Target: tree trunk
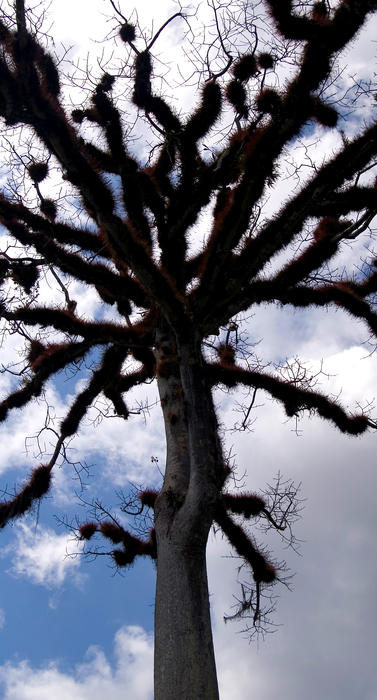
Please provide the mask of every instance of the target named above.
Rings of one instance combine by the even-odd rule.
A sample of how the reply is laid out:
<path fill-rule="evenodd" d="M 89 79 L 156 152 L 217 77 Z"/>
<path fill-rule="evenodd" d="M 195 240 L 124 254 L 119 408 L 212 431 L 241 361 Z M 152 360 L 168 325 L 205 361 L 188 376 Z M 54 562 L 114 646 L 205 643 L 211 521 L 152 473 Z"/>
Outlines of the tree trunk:
<path fill-rule="evenodd" d="M 158 546 L 157 581 L 155 611 L 155 700 L 215 700 L 219 699 L 209 608 L 209 601 L 206 566 L 205 548 L 189 549 L 175 540 L 174 536 L 160 537 Z"/>
<path fill-rule="evenodd" d="M 199 346 L 192 342 L 177 345 L 176 339 L 166 327 L 157 335 L 155 352 L 158 383 L 165 424 L 167 456 L 164 484 L 155 504 L 155 526 L 157 546 L 157 581 L 155 611 L 155 700 L 215 700 L 219 699 L 210 616 L 206 561 L 206 547 L 213 513 L 224 478 L 224 468 L 217 433 L 217 424 L 211 393 L 202 372 L 202 358 Z"/>

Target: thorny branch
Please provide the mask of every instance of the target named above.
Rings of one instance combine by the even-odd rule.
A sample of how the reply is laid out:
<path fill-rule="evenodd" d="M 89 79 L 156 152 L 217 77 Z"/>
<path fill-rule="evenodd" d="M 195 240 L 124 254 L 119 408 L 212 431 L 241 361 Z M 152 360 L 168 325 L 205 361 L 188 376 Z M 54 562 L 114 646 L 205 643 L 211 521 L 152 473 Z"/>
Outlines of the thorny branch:
<path fill-rule="evenodd" d="M 0 223 L 11 239 L 0 253 L 0 279 L 4 292 L 0 307 L 5 339 L 16 334 L 26 343 L 25 367 L 17 373 L 10 363 L 8 371 L 22 379 L 0 402 L 0 421 L 42 395 L 48 381 L 67 368 L 85 367 L 85 386 L 81 385 L 54 435 L 57 440 L 50 461 L 34 470 L 25 486 L 0 505 L 0 526 L 25 513 L 50 490 L 51 472 L 59 457 L 66 458 L 66 441 L 76 434 L 89 410 L 103 399 L 116 416 L 126 421 L 149 405 L 130 409 L 125 398 L 130 390 L 156 379 L 175 382 L 176 398 L 183 394 L 183 378 L 188 367 L 207 397 L 220 384 L 234 394 L 239 386 L 250 393 L 239 428 L 247 429 L 259 389 L 280 403 L 294 419 L 304 411 L 315 412 L 348 435 L 360 435 L 377 423 L 364 409 L 354 415 L 315 388 L 316 378 L 297 360 L 271 371 L 243 344 L 239 314 L 264 304 L 320 308 L 335 305 L 366 324 L 373 338 L 377 335 L 375 255 L 363 275 L 325 273 L 343 248 L 371 228 L 376 212 L 377 125 L 372 117 L 356 136 L 346 137 L 340 126 L 344 104 L 354 108 L 354 92 L 332 100 L 341 76 L 336 67 L 337 58 L 377 7 L 377 2 L 304 3 L 299 13 L 290 1 L 209 3 L 214 21 L 197 40 L 191 25 L 200 9 L 189 17 L 180 5 L 148 41 L 136 25 L 128 21 L 114 1 L 110 0 L 121 48 L 119 59 L 98 59 L 99 76 L 84 70 L 85 88 L 75 102 L 76 109 L 69 108 L 58 65 L 34 16 L 27 18 L 24 0 L 0 10 L 0 116 L 17 174 L 0 193 Z M 295 547 L 292 525 L 301 510 L 297 487 L 280 479 L 263 494 L 230 494 L 224 485 L 229 466 L 219 458 L 218 497 L 213 499 L 213 519 L 254 574 L 255 588 L 242 583 L 241 616 L 251 611 L 254 625 L 260 625 L 262 588 L 282 579 L 278 569 L 249 533 L 244 520 L 280 532 L 285 542 Z M 151 53 L 168 25 L 181 17 L 190 36 L 190 78 L 204 83 L 193 108 L 186 113 L 160 94 L 158 85 L 167 83 L 168 70 L 160 57 Z M 295 189 L 277 213 L 269 215 L 268 194 L 284 180 L 281 170 L 287 150 L 302 137 L 308 124 L 321 134 L 335 128 L 343 137 L 343 147 L 323 163 L 307 158 L 313 175 Z M 77 526 L 80 538 L 86 542 L 101 535 L 118 547 L 110 552 L 118 568 L 130 565 L 137 556 L 157 557 L 153 528 L 142 538 L 131 533 L 98 501 L 94 502 L 94 521 Z M 131 110 L 151 131 L 149 152 L 143 161 L 137 156 L 123 96 L 131 95 Z M 90 290 L 98 303 L 89 319 L 69 293 L 68 278 Z M 123 509 L 140 516 L 153 507 L 158 492 L 143 489 L 123 503 Z M 173 329 L 176 346 L 156 364 L 156 336 L 165 328 Z M 64 295 L 65 309 L 60 308 L 54 291 L 46 290 L 46 274 Z M 201 242 L 194 231 L 203 212 L 210 218 Z M 188 483 L 196 483 L 199 462 L 190 455 Z M 373 101 L 373 82 L 367 87 L 359 83 L 355 94 Z M 174 412 L 168 418 L 171 431 L 178 420 Z M 175 499 L 181 508 L 189 491 Z M 49 299 L 40 303 L 40 289 Z M 81 83 L 73 78 L 72 90 Z"/>

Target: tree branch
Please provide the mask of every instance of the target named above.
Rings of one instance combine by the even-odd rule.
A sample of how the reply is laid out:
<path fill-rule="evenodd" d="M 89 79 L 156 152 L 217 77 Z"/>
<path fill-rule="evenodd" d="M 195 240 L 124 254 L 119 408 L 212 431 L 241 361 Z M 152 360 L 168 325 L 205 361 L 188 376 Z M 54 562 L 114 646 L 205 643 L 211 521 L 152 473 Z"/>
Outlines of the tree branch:
<path fill-rule="evenodd" d="M 315 410 L 321 417 L 331 421 L 343 432 L 348 434 L 357 435 L 366 431 L 368 427 L 368 418 L 363 415 L 349 416 L 340 405 L 319 393 L 297 387 L 269 374 L 244 369 L 237 367 L 224 367 L 219 364 L 207 364 L 204 371 L 205 375 L 212 385 L 222 383 L 226 386 L 234 387 L 240 384 L 265 390 L 274 398 L 280 401 L 284 406 L 288 416 L 293 416 L 302 410 Z"/>

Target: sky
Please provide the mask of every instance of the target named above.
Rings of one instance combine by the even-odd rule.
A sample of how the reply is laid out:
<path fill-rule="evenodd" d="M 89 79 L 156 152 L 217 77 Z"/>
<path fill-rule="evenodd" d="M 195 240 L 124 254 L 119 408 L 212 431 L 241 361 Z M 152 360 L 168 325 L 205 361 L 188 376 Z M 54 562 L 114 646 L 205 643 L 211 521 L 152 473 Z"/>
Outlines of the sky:
<path fill-rule="evenodd" d="M 277 595 L 274 632 L 250 642 L 244 621 L 224 622 L 224 614 L 231 614 L 242 583 L 249 579 L 218 532 L 211 534 L 208 550 L 209 590 L 221 700 L 273 699 L 308 700 L 375 700 L 377 696 L 376 647 L 376 433 L 357 438 L 346 437 L 318 417 L 305 417 L 297 424 L 288 420 L 280 406 L 261 393 L 258 398 L 250 431 L 234 432 L 240 393 L 216 394 L 227 450 L 231 450 L 241 484 L 253 491 L 263 491 L 278 473 L 302 487 L 303 515 L 294 528 L 300 551 L 295 553 L 275 536 L 267 540 L 275 560 L 285 559 L 293 575 L 290 590 L 283 586 L 272 589 Z M 154 566 L 150 561 L 138 560 L 132 568 L 119 575 L 106 557 L 84 558 L 65 523 L 87 520 L 84 502 L 100 499 L 105 506 L 116 507 L 132 484 L 159 487 L 164 460 L 164 433 L 154 384 L 134 394 L 134 407 L 149 407 L 126 423 L 116 419 L 100 419 L 93 409 L 70 448 L 70 459 L 84 466 L 79 478 L 73 468 L 63 464 L 55 470 L 54 489 L 35 513 L 0 532 L 0 696 L 6 700 L 85 700 L 152 699 Z M 377 392 L 376 354 L 365 327 L 338 309 L 296 312 L 265 305 L 244 323 L 258 355 L 273 364 L 300 356 L 314 372 L 323 367 L 320 389 L 336 396 L 352 411 L 375 400 Z M 52 447 L 54 438 L 48 429 L 38 435 L 47 405 L 52 421 L 62 416 L 82 378 L 61 373 L 56 382 L 48 385 L 43 401 L 25 408 L 0 425 L 0 477 L 3 488 L 13 489 Z M 85 58 L 89 50 L 93 68 L 104 45 L 99 41 L 114 28 L 111 5 L 105 0 L 53 0 L 49 9 L 56 50 L 61 52 L 60 43 L 72 47 L 69 56 Z M 315 143 L 309 154 L 318 164 L 340 146 L 337 134 L 318 128 L 291 145 L 285 161 L 286 172 L 300 163 L 300 183 L 307 177 L 308 145 Z M 374 27 L 372 22 L 341 58 L 345 85 L 351 72 L 364 77 L 375 63 Z M 150 2 L 137 2 L 140 21 L 144 27 L 154 19 L 156 28 L 177 8 L 175 3 L 159 2 L 158 15 L 151 17 Z M 100 313 L 98 298 L 77 284 L 70 287 L 71 298 L 77 298 L 80 312 L 87 317 Z M 344 246 L 337 263 L 351 269 L 351 259 L 364 256 L 371 241 L 367 232 L 349 246 Z M 265 203 L 270 216 L 297 182 L 282 178 Z M 183 37 L 181 27 L 169 28 L 164 49 L 174 65 Z M 0 350 L 0 364 L 18 357 L 22 350 L 13 335 Z M 367 108 L 343 125 L 352 137 L 370 117 Z M 13 382 L 8 374 L 0 374 L 0 392 L 4 396 Z M 175 95 L 183 110 L 190 102 L 190 89 Z M 135 147 L 141 158 L 148 145 L 143 130 Z M 41 299 L 51 294 L 51 279 L 41 285 Z M 194 235 L 205 236 L 206 216 Z M 125 15 L 133 3 L 120 2 Z M 257 540 L 264 543 L 263 533 L 256 533 Z M 182 70 L 190 70 L 182 57 Z M 192 13 L 200 3 L 191 3 Z"/>

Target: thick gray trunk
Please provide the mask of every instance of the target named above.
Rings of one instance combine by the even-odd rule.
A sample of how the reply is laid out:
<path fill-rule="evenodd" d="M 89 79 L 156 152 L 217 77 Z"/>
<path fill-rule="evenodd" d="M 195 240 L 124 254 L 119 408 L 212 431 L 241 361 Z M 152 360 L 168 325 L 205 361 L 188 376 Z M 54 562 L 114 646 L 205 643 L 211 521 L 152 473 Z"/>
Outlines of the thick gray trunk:
<path fill-rule="evenodd" d="M 205 552 L 201 547 L 198 551 L 185 549 L 167 536 L 163 540 L 159 537 L 155 615 L 155 700 L 219 700 L 210 618 Z"/>
<path fill-rule="evenodd" d="M 169 328 L 165 327 L 157 334 L 155 351 L 158 383 L 165 424 L 167 455 L 164 485 L 155 505 L 155 526 L 157 546 L 157 581 L 155 611 L 155 700 L 219 700 L 210 617 L 206 562 L 206 546 L 214 510 L 224 475 L 221 447 L 217 434 L 217 423 L 210 390 L 203 375 L 200 347 L 193 342 L 179 344 Z"/>

